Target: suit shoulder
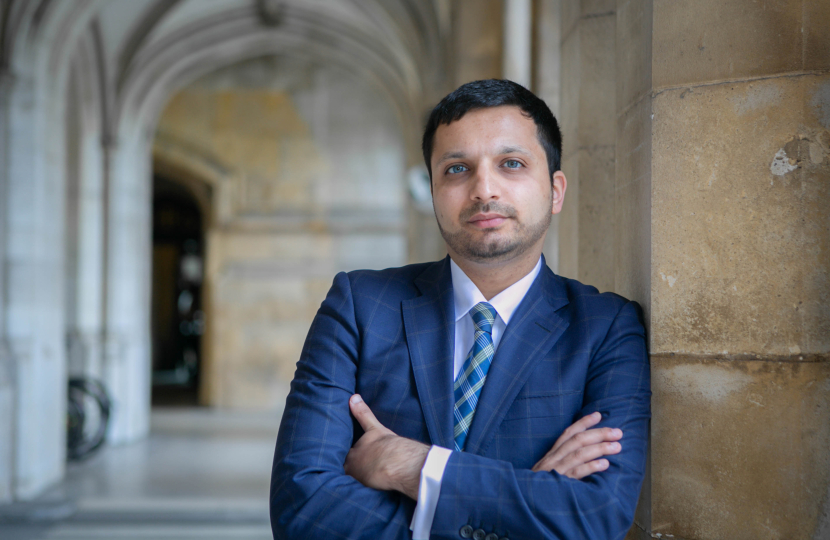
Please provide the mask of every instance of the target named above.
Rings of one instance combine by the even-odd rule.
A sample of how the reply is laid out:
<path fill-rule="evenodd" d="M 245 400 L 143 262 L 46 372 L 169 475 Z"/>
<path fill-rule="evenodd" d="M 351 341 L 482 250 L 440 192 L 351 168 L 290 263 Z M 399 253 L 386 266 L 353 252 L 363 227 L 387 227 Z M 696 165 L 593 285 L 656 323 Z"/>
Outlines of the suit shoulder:
<path fill-rule="evenodd" d="M 346 273 L 352 289 L 355 294 L 366 293 L 370 291 L 410 289 L 418 276 L 424 273 L 426 269 L 436 263 L 430 262 L 428 263 L 420 263 L 377 270 L 363 269 L 350 271 Z"/>

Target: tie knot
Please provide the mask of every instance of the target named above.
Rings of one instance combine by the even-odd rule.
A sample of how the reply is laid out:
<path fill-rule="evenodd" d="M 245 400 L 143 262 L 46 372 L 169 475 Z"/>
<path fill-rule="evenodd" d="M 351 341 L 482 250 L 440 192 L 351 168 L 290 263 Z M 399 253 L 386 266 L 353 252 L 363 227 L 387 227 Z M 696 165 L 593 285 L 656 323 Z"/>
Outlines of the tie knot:
<path fill-rule="evenodd" d="M 480 302 L 473 307 L 470 311 L 474 323 L 477 330 L 483 331 L 489 334 L 492 333 L 492 328 L 496 315 L 496 311 L 490 303 Z"/>

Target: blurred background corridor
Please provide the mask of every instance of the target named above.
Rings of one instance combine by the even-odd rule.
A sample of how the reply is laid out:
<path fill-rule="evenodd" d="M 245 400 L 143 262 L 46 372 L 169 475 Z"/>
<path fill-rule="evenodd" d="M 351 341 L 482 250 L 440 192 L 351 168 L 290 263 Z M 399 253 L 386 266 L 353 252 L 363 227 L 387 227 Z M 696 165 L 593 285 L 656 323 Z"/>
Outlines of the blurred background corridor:
<path fill-rule="evenodd" d="M 267 495 L 274 443 L 283 405 L 309 324 L 338 271 L 396 266 L 446 256 L 434 219 L 419 139 L 427 114 L 442 96 L 466 81 L 506 77 L 528 87 L 548 103 L 564 130 L 563 170 L 569 180 L 564 210 L 552 222 L 545 249 L 546 263 L 557 273 L 633 299 L 643 307 L 648 328 L 654 393 L 649 470 L 630 538 L 830 539 L 830 163 L 830 3 L 821 0 L 28 0 L 0 1 L 0 538 L 269 538 Z M 78 437 L 87 440 L 107 414 L 104 446 L 77 459 Z M 99 381 L 108 397 L 99 404 L 77 381 Z"/>

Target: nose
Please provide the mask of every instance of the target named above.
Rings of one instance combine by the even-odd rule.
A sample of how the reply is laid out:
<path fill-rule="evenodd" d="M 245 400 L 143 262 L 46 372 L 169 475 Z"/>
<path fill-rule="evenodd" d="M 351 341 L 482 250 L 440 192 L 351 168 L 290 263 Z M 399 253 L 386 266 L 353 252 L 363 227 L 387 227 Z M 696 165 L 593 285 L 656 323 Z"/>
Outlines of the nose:
<path fill-rule="evenodd" d="M 477 168 L 475 174 L 471 177 L 470 195 L 470 199 L 476 201 L 487 202 L 493 200 L 498 200 L 500 196 L 500 187 L 498 179 L 489 166 L 483 165 Z"/>

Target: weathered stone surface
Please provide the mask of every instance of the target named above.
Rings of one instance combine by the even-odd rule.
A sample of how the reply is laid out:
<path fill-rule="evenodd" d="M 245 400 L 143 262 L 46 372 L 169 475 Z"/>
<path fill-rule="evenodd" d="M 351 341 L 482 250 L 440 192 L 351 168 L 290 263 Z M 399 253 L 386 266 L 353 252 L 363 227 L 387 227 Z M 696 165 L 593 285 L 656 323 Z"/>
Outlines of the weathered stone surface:
<path fill-rule="evenodd" d="M 830 363 L 825 355 L 822 362 L 788 362 L 774 357 L 755 360 L 700 360 L 693 357 L 659 355 L 652 358 L 652 470 L 653 532 L 689 539 L 813 540 L 822 512 L 826 511 L 830 469 Z"/>
<path fill-rule="evenodd" d="M 643 309 L 647 328 L 650 322 L 651 304 L 651 221 L 652 188 L 651 184 L 652 138 L 651 99 L 639 101 L 617 119 L 618 138 L 615 163 L 615 221 L 614 225 L 615 245 L 614 270 L 615 292 L 640 303 Z"/>
<path fill-rule="evenodd" d="M 666 91 L 654 98 L 652 242 L 652 353 L 694 351 L 698 353 L 754 353 L 784 355 L 827 352 L 830 348 L 830 219 L 827 209 L 830 204 L 830 77 L 812 75 Z"/>
<path fill-rule="evenodd" d="M 579 198 L 580 194 L 579 171 L 579 163 L 578 154 L 562 158 L 562 169 L 566 176 L 568 183 L 562 210 L 556 217 L 559 236 L 559 273 L 564 276 L 574 278 L 578 275 L 579 239 Z"/>
<path fill-rule="evenodd" d="M 614 123 L 615 113 L 615 17 L 613 13 L 587 18 L 581 21 L 578 34 L 580 56 L 579 73 L 579 113 L 578 143 L 580 147 L 611 146 L 615 145 L 615 127 Z"/>
<path fill-rule="evenodd" d="M 615 290 L 615 280 L 613 264 L 615 253 L 615 200 L 614 183 L 615 165 L 614 146 L 596 146 L 580 149 L 577 156 L 579 162 L 580 184 L 578 220 L 579 241 L 578 248 L 578 266 L 577 279 L 598 288 L 602 292 Z"/>
<path fill-rule="evenodd" d="M 830 33 L 826 32 L 830 24 L 830 6 L 827 2 L 811 0 L 655 0 L 654 5 L 654 50 L 660 52 L 654 56 L 654 87 L 659 88 L 713 81 L 761 76 L 812 69 L 827 69 L 830 65 Z"/>
<path fill-rule="evenodd" d="M 614 201 L 615 89 L 615 20 L 613 2 L 564 2 L 563 35 L 571 17 L 576 17 L 576 27 L 566 33 L 562 46 L 563 103 L 571 104 L 562 109 L 563 147 L 563 170 L 569 182 L 563 211 L 557 223 L 559 238 L 559 272 L 605 291 L 614 290 Z"/>
<path fill-rule="evenodd" d="M 616 12 L 616 105 L 618 114 L 622 114 L 652 92 L 652 48 L 653 2 L 649 0 L 618 0 Z"/>

